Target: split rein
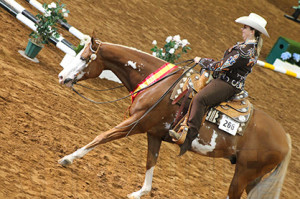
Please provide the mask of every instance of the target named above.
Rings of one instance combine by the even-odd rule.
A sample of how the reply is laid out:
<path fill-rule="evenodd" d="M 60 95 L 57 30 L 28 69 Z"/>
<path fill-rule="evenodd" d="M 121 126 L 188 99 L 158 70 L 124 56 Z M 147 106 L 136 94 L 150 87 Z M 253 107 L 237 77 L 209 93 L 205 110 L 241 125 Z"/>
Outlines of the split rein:
<path fill-rule="evenodd" d="M 194 59 L 191 59 L 184 61 L 174 64 L 177 65 L 184 63 L 189 63 L 182 67 L 181 67 L 175 71 L 165 76 L 156 82 L 141 89 L 128 95 L 115 100 L 99 102 L 93 100 L 87 97 L 86 97 L 80 93 L 74 88 L 74 83 L 71 88 L 71 89 L 77 94 L 81 97 L 93 103 L 98 104 L 104 104 L 116 102 L 122 100 L 131 96 L 148 88 L 165 79 L 175 74 L 183 68 L 185 68 L 195 61 L 192 60 Z M 117 86 L 112 88 L 104 89 L 101 90 L 90 88 L 86 86 L 79 84 L 76 83 L 76 85 L 95 91 L 99 92 L 112 90 L 124 87 L 124 85 Z M 187 71 L 188 71 L 196 66 L 198 64 L 195 64 L 195 65 L 188 69 Z M 182 77 L 179 78 L 179 79 L 180 80 Z M 172 89 L 172 86 L 171 87 Z"/>

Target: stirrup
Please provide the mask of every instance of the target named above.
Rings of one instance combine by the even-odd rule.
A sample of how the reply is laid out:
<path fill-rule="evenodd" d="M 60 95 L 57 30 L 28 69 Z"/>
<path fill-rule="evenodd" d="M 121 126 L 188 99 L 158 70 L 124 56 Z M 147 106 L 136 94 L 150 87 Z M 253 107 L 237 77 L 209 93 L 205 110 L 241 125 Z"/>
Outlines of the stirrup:
<path fill-rule="evenodd" d="M 188 130 L 189 130 L 189 127 L 187 125 L 183 125 L 179 128 L 178 132 L 174 131 L 173 129 L 169 130 L 169 135 L 174 139 L 172 139 L 175 143 L 180 145 L 183 144 L 186 138 Z"/>

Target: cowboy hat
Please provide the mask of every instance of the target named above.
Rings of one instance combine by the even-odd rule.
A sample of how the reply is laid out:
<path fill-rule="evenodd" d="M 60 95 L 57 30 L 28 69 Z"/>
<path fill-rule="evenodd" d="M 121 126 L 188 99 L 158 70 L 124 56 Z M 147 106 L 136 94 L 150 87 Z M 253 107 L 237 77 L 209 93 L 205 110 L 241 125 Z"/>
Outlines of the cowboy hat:
<path fill-rule="evenodd" d="M 270 37 L 265 27 L 267 23 L 267 21 L 262 17 L 254 13 L 250 13 L 249 16 L 247 16 L 239 17 L 239 18 L 235 20 L 235 22 L 250 26 L 251 27 L 257 30 L 267 36 Z"/>

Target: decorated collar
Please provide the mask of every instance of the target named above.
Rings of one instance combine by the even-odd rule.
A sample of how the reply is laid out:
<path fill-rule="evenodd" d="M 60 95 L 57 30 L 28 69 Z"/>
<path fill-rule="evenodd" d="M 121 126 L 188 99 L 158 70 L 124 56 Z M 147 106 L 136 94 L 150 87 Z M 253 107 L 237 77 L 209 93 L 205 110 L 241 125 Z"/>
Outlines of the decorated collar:
<path fill-rule="evenodd" d="M 132 103 L 137 95 L 138 95 L 139 91 L 152 84 L 156 82 L 165 76 L 171 71 L 178 67 L 175 65 L 170 63 L 166 63 L 154 72 L 152 73 L 145 79 L 140 83 L 138 85 L 131 93 L 132 101 Z"/>

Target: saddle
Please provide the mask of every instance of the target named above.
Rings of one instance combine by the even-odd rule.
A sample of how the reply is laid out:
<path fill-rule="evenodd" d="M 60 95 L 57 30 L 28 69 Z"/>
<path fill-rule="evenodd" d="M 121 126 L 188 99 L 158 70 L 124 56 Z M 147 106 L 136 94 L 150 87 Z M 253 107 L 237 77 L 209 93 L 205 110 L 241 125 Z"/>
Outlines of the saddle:
<path fill-rule="evenodd" d="M 247 100 L 248 94 L 244 89 L 243 91 L 237 94 L 229 101 L 220 103 L 220 104 L 214 107 L 210 107 L 205 118 L 208 122 L 215 123 L 222 130 L 232 135 L 237 135 L 235 134 L 243 135 L 244 129 L 246 128 L 253 111 L 253 107 L 251 103 Z M 195 72 L 191 70 L 175 87 L 171 96 L 172 104 L 180 104 L 182 108 L 182 106 L 186 106 L 184 98 L 192 99 L 203 87 L 213 79 L 212 75 L 209 71 L 204 71 L 200 74 Z M 172 128 L 174 130 L 185 129 L 187 120 L 189 113 L 189 109 L 185 109 L 183 112 L 181 107 L 179 112 L 177 113 L 177 117 Z"/>

